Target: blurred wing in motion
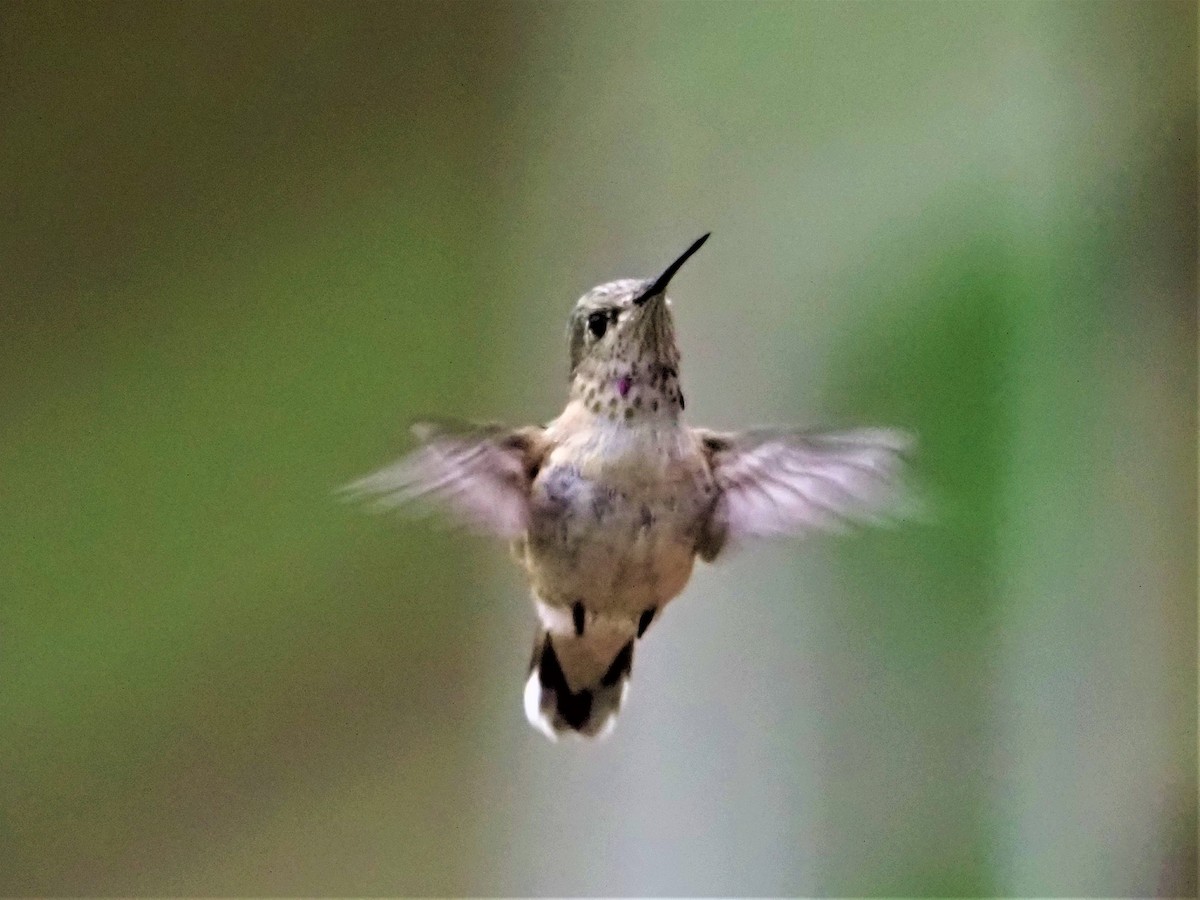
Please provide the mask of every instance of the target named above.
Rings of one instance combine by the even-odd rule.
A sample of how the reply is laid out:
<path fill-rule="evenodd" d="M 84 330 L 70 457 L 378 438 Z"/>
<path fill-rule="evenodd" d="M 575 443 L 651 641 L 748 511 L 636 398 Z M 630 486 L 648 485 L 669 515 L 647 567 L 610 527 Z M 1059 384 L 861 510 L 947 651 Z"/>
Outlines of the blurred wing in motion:
<path fill-rule="evenodd" d="M 390 509 L 415 501 L 426 501 L 448 512 L 456 521 L 481 532 L 507 538 L 519 536 L 528 526 L 530 485 L 545 450 L 544 430 L 534 426 L 514 429 L 501 426 L 454 425 L 421 423 L 412 428 L 422 446 L 393 464 L 344 487 L 341 492 L 351 499 L 373 498 L 376 509 Z"/>
<path fill-rule="evenodd" d="M 749 537 L 804 534 L 816 530 L 839 530 L 851 523 L 877 524 L 912 514 L 912 500 L 903 485 L 904 460 L 914 444 L 911 436 L 899 430 L 869 429 L 825 434 L 768 430 L 724 434 L 696 428 L 718 487 L 718 497 L 697 551 L 710 562 L 727 542 Z"/>

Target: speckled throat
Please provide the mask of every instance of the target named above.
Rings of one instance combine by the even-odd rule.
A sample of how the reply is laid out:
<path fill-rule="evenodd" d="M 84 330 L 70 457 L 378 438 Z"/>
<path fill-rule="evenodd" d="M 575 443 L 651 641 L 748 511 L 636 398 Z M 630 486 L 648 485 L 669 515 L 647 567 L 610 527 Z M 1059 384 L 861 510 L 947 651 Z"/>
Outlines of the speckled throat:
<path fill-rule="evenodd" d="M 647 302 L 644 308 L 631 311 L 639 317 L 635 326 L 602 352 L 593 352 L 581 361 L 573 376 L 570 398 L 581 403 L 594 415 L 614 421 L 634 422 L 656 420 L 674 421 L 686 406 L 679 378 L 680 354 L 675 343 L 673 326 L 664 295 L 660 295 Z"/>

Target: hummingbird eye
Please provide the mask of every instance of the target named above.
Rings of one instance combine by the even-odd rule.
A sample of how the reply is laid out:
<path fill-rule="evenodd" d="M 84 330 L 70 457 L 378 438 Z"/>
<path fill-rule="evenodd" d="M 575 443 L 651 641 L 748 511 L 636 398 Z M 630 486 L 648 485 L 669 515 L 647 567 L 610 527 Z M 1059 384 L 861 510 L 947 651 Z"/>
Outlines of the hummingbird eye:
<path fill-rule="evenodd" d="M 605 333 L 610 319 L 610 313 L 607 311 L 599 311 L 591 313 L 588 317 L 587 324 L 589 329 L 596 339 L 602 338 Z"/>

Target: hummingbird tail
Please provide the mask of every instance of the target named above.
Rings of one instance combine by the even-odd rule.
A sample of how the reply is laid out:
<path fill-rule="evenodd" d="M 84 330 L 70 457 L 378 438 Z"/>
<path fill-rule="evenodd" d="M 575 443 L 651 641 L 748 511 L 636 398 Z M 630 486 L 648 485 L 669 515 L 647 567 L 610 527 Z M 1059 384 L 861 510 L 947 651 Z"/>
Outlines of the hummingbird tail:
<path fill-rule="evenodd" d="M 606 736 L 612 729 L 627 690 L 632 664 L 634 636 L 623 631 L 595 628 L 583 634 L 552 632 L 540 627 L 535 635 L 529 676 L 524 690 L 524 705 L 527 718 L 533 726 L 554 740 L 567 733 L 590 738 Z"/>

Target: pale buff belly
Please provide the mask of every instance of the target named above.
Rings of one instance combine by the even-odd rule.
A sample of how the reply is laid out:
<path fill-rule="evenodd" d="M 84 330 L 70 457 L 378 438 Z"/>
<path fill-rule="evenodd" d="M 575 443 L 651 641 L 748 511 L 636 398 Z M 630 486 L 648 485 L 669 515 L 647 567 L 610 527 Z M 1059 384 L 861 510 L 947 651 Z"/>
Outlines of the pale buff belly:
<path fill-rule="evenodd" d="M 581 602 L 590 612 L 635 616 L 647 609 L 660 607 L 682 591 L 692 572 L 697 534 L 704 501 L 690 475 L 672 480 L 619 486 L 611 480 L 584 477 L 573 465 L 556 465 L 542 472 L 534 485 L 532 500 L 532 523 L 526 539 L 518 549 L 537 597 L 551 606 L 565 607 Z"/>

